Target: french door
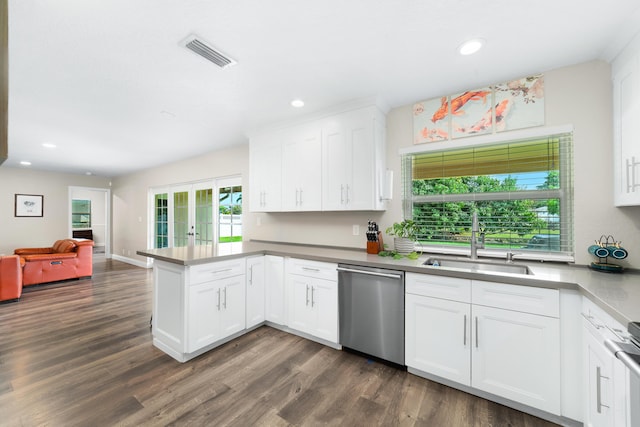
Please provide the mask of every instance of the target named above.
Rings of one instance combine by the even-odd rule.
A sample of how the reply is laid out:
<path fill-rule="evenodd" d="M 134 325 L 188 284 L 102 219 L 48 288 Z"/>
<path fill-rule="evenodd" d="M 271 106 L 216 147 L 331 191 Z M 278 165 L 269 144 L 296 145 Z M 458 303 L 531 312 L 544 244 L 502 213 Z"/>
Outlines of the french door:
<path fill-rule="evenodd" d="M 211 245 L 214 241 L 214 196 L 214 186 L 212 181 L 202 182 L 153 190 L 153 244 L 155 248 L 192 246 L 201 245 Z"/>
<path fill-rule="evenodd" d="M 240 177 L 232 177 L 153 189 L 150 191 L 153 206 L 152 221 L 153 230 L 150 234 L 154 248 L 195 246 L 204 245 L 211 245 L 215 243 L 230 243 L 242 241 L 242 186 Z"/>

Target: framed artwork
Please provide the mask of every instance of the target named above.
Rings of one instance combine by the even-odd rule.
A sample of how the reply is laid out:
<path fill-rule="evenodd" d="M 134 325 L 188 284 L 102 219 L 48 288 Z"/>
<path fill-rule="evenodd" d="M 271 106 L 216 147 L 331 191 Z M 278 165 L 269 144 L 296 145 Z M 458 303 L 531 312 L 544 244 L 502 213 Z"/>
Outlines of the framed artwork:
<path fill-rule="evenodd" d="M 481 88 L 419 102 L 413 105 L 413 144 L 443 141 L 450 141 L 454 139 L 544 125 L 545 119 L 544 100 L 544 76 L 540 74 Z"/>
<path fill-rule="evenodd" d="M 43 195 L 15 194 L 15 217 L 43 217 Z"/>

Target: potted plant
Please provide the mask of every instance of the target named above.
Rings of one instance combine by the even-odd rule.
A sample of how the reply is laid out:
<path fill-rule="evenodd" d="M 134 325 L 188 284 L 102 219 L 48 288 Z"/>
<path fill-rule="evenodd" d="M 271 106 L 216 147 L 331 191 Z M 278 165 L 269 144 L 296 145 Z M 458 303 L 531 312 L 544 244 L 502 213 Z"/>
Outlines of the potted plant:
<path fill-rule="evenodd" d="M 403 221 L 394 223 L 394 224 L 386 229 L 386 233 L 390 236 L 394 236 L 394 245 L 395 251 L 401 254 L 407 254 L 414 251 L 414 243 L 417 239 L 418 225 L 412 220 L 403 220 Z"/>

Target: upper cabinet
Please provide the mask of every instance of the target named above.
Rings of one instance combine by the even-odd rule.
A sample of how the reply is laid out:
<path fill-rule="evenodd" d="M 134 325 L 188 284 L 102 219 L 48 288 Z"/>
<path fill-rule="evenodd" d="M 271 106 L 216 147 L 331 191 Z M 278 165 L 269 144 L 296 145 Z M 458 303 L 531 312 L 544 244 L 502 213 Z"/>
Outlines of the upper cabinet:
<path fill-rule="evenodd" d="M 385 210 L 385 205 L 381 198 L 382 180 L 385 174 L 385 115 L 374 105 L 335 114 L 272 132 L 260 133 L 250 139 L 250 207 L 253 212 L 370 210 Z"/>
<path fill-rule="evenodd" d="M 267 212 L 278 211 L 282 209 L 282 134 L 279 132 L 265 133 L 251 139 L 250 152 L 250 163 L 251 171 L 249 179 L 250 183 L 250 207 L 251 211 L 260 212 Z"/>
<path fill-rule="evenodd" d="M 384 115 L 374 107 L 368 107 L 326 119 L 322 128 L 322 210 L 383 210 L 384 206 L 380 192 L 385 163 L 384 136 Z"/>
<path fill-rule="evenodd" d="M 290 130 L 284 140 L 283 146 L 282 185 L 283 211 L 321 211 L 321 129 L 318 123 L 312 122 L 294 128 Z"/>
<path fill-rule="evenodd" d="M 612 64 L 613 90 L 614 164 L 614 201 L 616 206 L 627 206 L 640 205 L 640 34 L 618 55 Z"/>

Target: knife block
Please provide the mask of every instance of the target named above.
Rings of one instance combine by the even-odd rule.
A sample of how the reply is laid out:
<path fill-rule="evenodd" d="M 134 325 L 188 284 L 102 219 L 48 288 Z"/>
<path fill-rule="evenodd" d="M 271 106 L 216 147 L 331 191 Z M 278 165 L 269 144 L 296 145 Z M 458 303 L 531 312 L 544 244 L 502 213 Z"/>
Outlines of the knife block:
<path fill-rule="evenodd" d="M 377 241 L 367 241 L 367 246 L 366 250 L 368 254 L 378 254 L 381 250 L 382 252 L 383 248 L 382 233 L 379 231 L 377 235 Z"/>

